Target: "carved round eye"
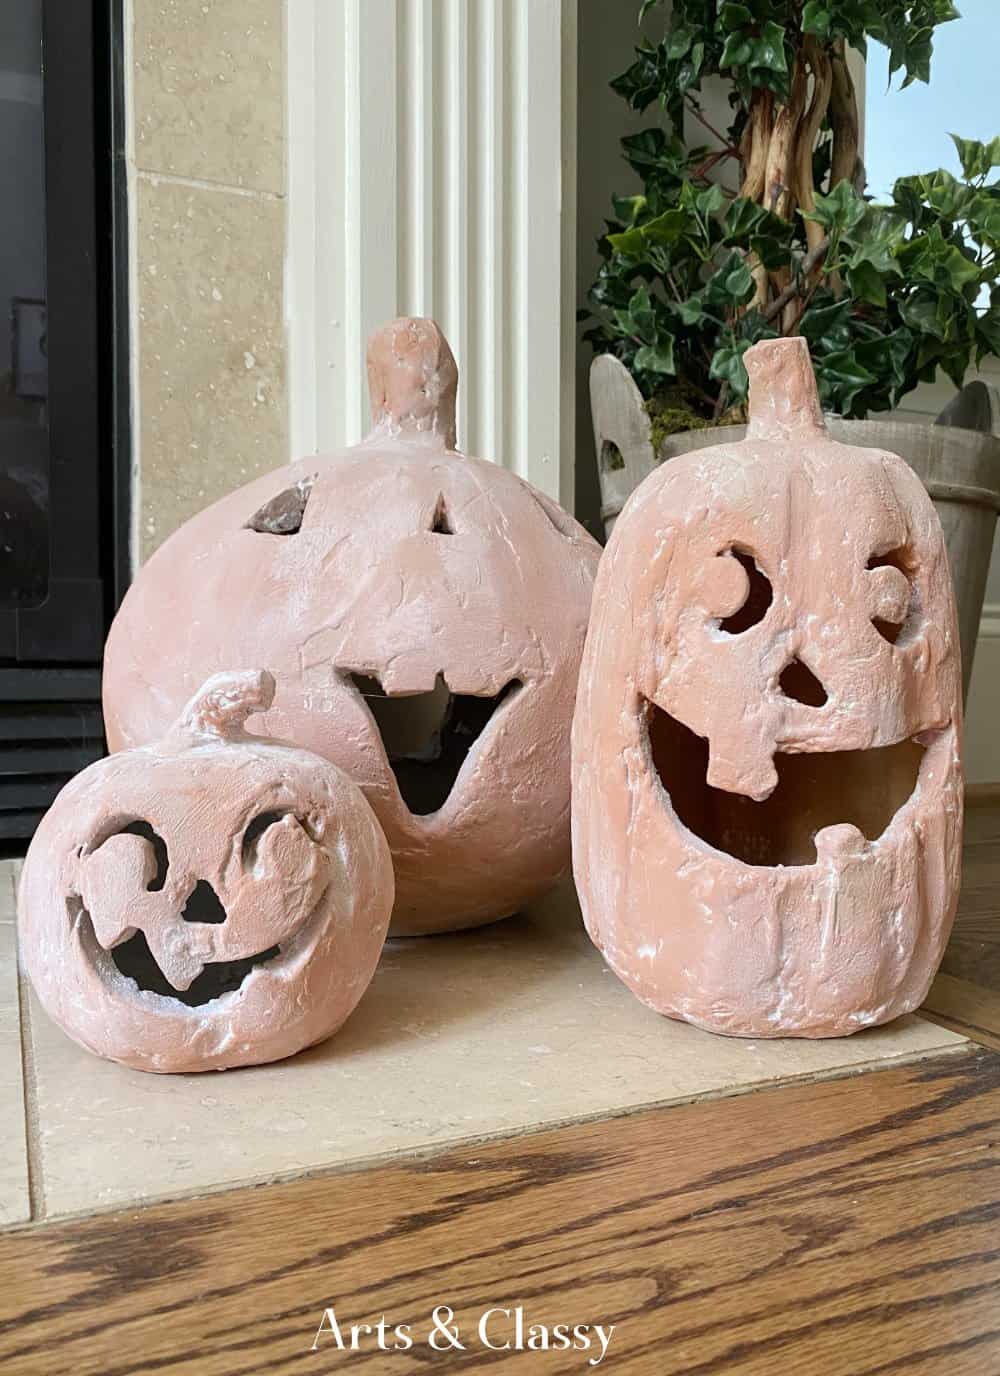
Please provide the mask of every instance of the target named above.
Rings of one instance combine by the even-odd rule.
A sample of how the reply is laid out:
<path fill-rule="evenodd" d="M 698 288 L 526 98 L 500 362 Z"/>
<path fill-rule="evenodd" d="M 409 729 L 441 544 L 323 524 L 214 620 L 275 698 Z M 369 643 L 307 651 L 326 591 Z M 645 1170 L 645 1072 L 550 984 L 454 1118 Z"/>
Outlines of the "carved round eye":
<path fill-rule="evenodd" d="M 712 610 L 721 617 L 719 629 L 728 635 L 737 635 L 757 624 L 764 618 L 773 600 L 772 585 L 750 551 L 735 546 L 720 553 L 713 563 L 711 586 L 716 595 L 712 602 Z"/>
<path fill-rule="evenodd" d="M 868 560 L 869 582 L 869 605 L 872 624 L 881 636 L 892 645 L 896 643 L 905 623 L 913 600 L 914 590 L 909 576 L 912 566 L 907 549 L 900 548 L 881 555 L 874 555 Z"/>

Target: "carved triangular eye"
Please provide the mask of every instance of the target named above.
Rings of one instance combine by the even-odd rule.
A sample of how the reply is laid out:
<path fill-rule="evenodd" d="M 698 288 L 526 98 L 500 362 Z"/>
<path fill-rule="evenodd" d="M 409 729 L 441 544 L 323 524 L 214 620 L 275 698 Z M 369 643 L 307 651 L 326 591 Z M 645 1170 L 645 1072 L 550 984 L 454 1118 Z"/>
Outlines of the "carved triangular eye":
<path fill-rule="evenodd" d="M 314 478 L 310 477 L 301 480 L 292 487 L 280 492 L 261 507 L 248 521 L 245 528 L 261 533 L 286 536 L 296 534 L 301 528 L 305 511 L 313 486 Z"/>
<path fill-rule="evenodd" d="M 438 498 L 430 533 L 441 535 L 453 535 L 454 531 L 443 494 L 441 494 Z"/>
<path fill-rule="evenodd" d="M 802 661 L 796 658 L 787 665 L 780 675 L 779 683 L 784 695 L 809 707 L 823 707 L 828 700 L 828 695 L 821 681 Z"/>

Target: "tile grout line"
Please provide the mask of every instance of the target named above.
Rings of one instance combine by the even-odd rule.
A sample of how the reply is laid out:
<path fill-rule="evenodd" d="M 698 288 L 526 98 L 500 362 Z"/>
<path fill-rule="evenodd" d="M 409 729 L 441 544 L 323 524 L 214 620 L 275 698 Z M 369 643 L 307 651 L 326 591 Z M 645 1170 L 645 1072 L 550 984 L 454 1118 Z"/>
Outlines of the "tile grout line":
<path fill-rule="evenodd" d="M 11 886 L 14 916 L 18 1021 L 21 1058 L 24 1118 L 25 1150 L 30 1218 L 33 1223 L 45 1221 L 47 1212 L 40 1135 L 35 1057 L 27 979 L 21 970 L 18 941 L 16 876 L 19 867 L 11 866 L 8 872 L 8 881 Z"/>

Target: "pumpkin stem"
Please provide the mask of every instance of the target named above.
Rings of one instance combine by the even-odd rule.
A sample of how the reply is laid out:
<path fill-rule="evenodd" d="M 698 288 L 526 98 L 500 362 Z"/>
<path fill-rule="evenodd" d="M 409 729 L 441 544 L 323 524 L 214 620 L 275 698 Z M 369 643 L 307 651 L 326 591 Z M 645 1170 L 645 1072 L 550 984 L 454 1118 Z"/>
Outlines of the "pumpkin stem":
<path fill-rule="evenodd" d="M 458 381 L 458 370 L 450 346 L 437 324 L 428 318 L 401 317 L 375 332 L 369 341 L 367 363 L 373 426 L 372 434 L 426 434 L 438 437 L 449 451 L 456 448 L 455 406 Z"/>
<path fill-rule="evenodd" d="M 806 435 L 826 432 L 806 339 L 800 336 L 761 341 L 745 352 L 744 359 L 749 379 L 749 415 L 748 438 L 782 438 L 793 434 Z"/>
<path fill-rule="evenodd" d="M 242 735 L 244 723 L 249 716 L 267 710 L 273 701 L 275 686 L 273 675 L 263 670 L 219 673 L 210 677 L 188 703 L 180 717 L 179 728 L 186 733 L 236 738 Z"/>

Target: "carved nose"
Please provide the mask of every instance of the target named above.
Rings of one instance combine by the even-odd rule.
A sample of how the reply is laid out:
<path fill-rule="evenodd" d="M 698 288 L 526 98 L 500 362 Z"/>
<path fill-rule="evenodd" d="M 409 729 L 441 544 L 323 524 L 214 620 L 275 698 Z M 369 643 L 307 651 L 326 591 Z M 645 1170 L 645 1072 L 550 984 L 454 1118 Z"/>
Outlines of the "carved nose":
<path fill-rule="evenodd" d="M 787 665 L 779 677 L 779 684 L 785 696 L 810 707 L 823 707 L 829 698 L 821 680 L 797 657 Z"/>

